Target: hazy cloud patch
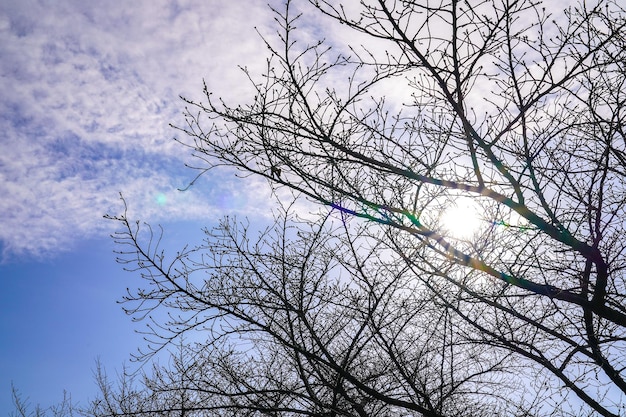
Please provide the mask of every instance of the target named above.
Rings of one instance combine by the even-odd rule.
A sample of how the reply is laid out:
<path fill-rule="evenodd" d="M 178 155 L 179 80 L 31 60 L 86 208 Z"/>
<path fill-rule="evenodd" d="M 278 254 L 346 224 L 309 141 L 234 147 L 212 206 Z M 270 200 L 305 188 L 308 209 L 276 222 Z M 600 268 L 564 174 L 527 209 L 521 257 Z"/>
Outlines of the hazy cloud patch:
<path fill-rule="evenodd" d="M 265 182 L 239 181 L 230 174 L 216 172 L 188 191 L 180 192 L 196 174 L 183 167 L 190 153 L 172 139 L 177 133 L 168 124 L 183 125 L 181 95 L 200 99 L 203 77 L 222 95 L 236 97 L 245 90 L 237 63 L 263 63 L 265 53 L 252 25 L 242 16 L 255 14 L 255 25 L 262 25 L 273 17 L 265 5 L 254 1 L 225 3 L 218 1 L 146 1 L 129 2 L 115 1 L 103 3 L 26 1 L 0 5 L 0 102 L 0 247 L 3 259 L 18 255 L 39 256 L 70 248 L 78 240 L 106 234 L 111 225 L 102 219 L 104 213 L 118 214 L 120 191 L 127 198 L 135 216 L 158 221 L 196 219 L 218 216 L 232 210 L 244 211 L 260 205 L 251 200 L 265 193 L 255 189 L 268 186 Z"/>

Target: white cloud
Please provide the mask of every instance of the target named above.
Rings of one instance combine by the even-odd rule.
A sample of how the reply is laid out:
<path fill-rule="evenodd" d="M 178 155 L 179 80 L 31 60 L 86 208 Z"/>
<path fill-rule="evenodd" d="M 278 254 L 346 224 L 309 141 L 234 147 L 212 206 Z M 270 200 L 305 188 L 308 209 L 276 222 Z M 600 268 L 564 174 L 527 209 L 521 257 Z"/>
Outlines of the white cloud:
<path fill-rule="evenodd" d="M 212 217 L 227 210 L 246 210 L 247 204 L 257 207 L 247 195 L 247 188 L 264 187 L 262 183 L 246 182 L 244 187 L 227 173 L 215 171 L 220 181 L 205 180 L 202 186 L 183 193 L 175 190 L 193 178 L 194 173 L 182 168 L 189 152 L 171 140 L 175 133 L 168 123 L 182 124 L 180 94 L 193 98 L 201 98 L 202 80 L 205 76 L 211 89 L 222 95 L 236 97 L 244 91 L 244 79 L 236 64 L 244 64 L 252 68 L 264 63 L 266 52 L 252 25 L 263 26 L 273 18 L 265 3 L 252 0 L 232 2 L 191 0 L 187 1 L 140 1 L 128 2 L 36 1 L 32 0 L 0 5 L 0 166 L 0 247 L 4 256 L 49 254 L 72 245 L 77 239 L 105 234 L 109 225 L 101 219 L 104 213 L 116 214 L 119 209 L 118 192 L 122 191 L 136 214 L 156 221 Z"/>

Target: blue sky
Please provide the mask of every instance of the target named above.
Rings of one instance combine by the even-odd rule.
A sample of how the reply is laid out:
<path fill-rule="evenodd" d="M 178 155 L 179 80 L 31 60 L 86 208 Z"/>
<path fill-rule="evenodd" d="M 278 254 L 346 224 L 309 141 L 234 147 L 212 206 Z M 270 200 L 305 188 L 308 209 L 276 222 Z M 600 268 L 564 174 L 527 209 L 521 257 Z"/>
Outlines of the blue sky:
<path fill-rule="evenodd" d="M 137 275 L 125 273 L 116 263 L 110 236 L 116 226 L 101 216 L 121 213 L 120 191 L 129 203 L 129 217 L 165 226 L 166 245 L 174 251 L 185 243 L 201 240 L 201 227 L 211 227 L 225 214 L 247 216 L 261 224 L 269 214 L 267 183 L 251 178 L 239 181 L 228 170 L 212 171 L 187 192 L 177 191 L 196 176 L 183 165 L 190 160 L 188 150 L 175 143 L 169 123 L 183 125 L 181 96 L 201 100 L 203 78 L 212 92 L 236 104 L 246 99 L 248 82 L 236 65 L 246 65 L 254 75 L 262 73 L 267 53 L 254 27 L 266 35 L 274 31 L 273 16 L 265 3 L 281 4 L 283 0 L 104 0 L 0 0 L 0 279 L 4 289 L 0 294 L 0 416 L 11 410 L 11 381 L 32 402 L 47 406 L 61 399 L 64 388 L 73 395 L 73 401 L 83 402 L 96 393 L 92 373 L 97 357 L 112 372 L 142 344 L 135 330 L 142 328 L 125 317 L 117 302 L 126 288 L 141 285 Z M 325 27 L 323 22 L 307 15 L 302 30 L 312 38 L 341 39 L 346 27 Z M 551 3 L 560 11 L 570 0 Z M 358 45 L 353 33 L 349 39 Z"/>
<path fill-rule="evenodd" d="M 260 73 L 267 54 L 253 26 L 268 33 L 272 17 L 264 1 L 180 0 L 98 1 L 70 0 L 0 0 L 0 223 L 0 267 L 2 320 L 0 324 L 0 414 L 6 415 L 11 408 L 10 385 L 12 381 L 31 402 L 46 406 L 61 399 L 64 388 L 80 403 L 96 393 L 91 374 L 98 356 L 108 369 L 119 368 L 140 343 L 136 328 L 116 304 L 127 286 L 140 285 L 137 276 L 123 272 L 114 260 L 113 243 L 108 237 L 115 225 L 101 217 L 106 213 L 119 214 L 122 207 L 119 197 L 121 191 L 129 203 L 130 217 L 164 225 L 170 247 L 201 238 L 200 227 L 213 225 L 225 213 L 260 219 L 268 213 L 263 204 L 268 192 L 266 183 L 235 179 L 230 171 L 216 171 L 188 191 L 178 192 L 196 175 L 182 165 L 190 160 L 187 150 L 175 144 L 169 123 L 181 124 L 183 105 L 177 96 L 200 99 L 203 78 L 216 94 L 235 100 L 246 95 L 245 79 L 236 66 L 241 63 Z"/>

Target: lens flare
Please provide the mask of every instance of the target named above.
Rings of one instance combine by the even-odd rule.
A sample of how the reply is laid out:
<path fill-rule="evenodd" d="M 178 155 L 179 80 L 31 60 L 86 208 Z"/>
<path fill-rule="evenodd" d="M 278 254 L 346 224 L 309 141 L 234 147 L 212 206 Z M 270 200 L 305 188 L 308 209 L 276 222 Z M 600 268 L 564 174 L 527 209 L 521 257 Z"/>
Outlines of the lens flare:
<path fill-rule="evenodd" d="M 167 203 L 167 199 L 165 195 L 166 194 L 160 193 L 155 198 L 157 205 L 162 206 L 163 206 Z"/>

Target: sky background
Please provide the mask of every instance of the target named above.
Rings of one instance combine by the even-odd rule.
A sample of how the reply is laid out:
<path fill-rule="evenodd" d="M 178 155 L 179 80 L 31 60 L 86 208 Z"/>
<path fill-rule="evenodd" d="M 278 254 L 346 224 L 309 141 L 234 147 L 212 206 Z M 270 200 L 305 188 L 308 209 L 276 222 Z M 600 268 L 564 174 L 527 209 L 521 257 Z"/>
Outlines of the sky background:
<path fill-rule="evenodd" d="M 102 215 L 121 213 L 120 191 L 129 203 L 129 217 L 164 225 L 167 245 L 175 250 L 187 242 L 197 242 L 202 238 L 201 227 L 212 227 L 223 214 L 237 214 L 261 222 L 267 215 L 267 184 L 250 179 L 238 180 L 227 170 L 212 172 L 189 191 L 179 192 L 196 174 L 183 166 L 190 161 L 189 151 L 172 141 L 176 133 L 168 124 L 183 125 L 181 95 L 194 99 L 201 98 L 203 78 L 215 94 L 236 100 L 247 92 L 245 80 L 237 65 L 244 65 L 259 74 L 268 54 L 254 28 L 269 34 L 273 17 L 264 0 L 184 0 L 96 1 L 74 0 L 0 0 L 0 278 L 3 289 L 0 293 L 0 416 L 12 411 L 11 382 L 34 404 L 48 406 L 60 400 L 65 389 L 81 404 L 97 393 L 92 374 L 98 357 L 112 374 L 141 344 L 137 328 L 116 303 L 126 287 L 140 285 L 137 275 L 125 273 L 115 262 L 114 247 L 109 235 L 116 227 Z"/>
<path fill-rule="evenodd" d="M 142 325 L 133 324 L 116 303 L 127 288 L 142 285 L 137 275 L 126 273 L 116 263 L 111 235 L 116 225 L 102 215 L 122 213 L 121 192 L 129 205 L 128 217 L 164 226 L 166 247 L 173 251 L 202 239 L 201 227 L 213 227 L 224 214 L 247 216 L 253 224 L 261 225 L 271 217 L 268 183 L 253 178 L 237 179 L 230 170 L 213 170 L 188 191 L 180 192 L 197 174 L 183 165 L 194 162 L 187 150 L 172 139 L 177 133 L 169 124 L 182 126 L 184 105 L 178 95 L 197 100 L 202 98 L 203 78 L 209 90 L 235 104 L 248 100 L 250 88 L 238 65 L 246 66 L 252 74 L 262 74 L 268 53 L 256 30 L 270 37 L 276 28 L 268 2 L 280 7 L 283 0 L 0 0 L 0 283 L 0 416 L 12 411 L 11 382 L 33 403 L 48 406 L 61 400 L 66 389 L 79 404 L 98 393 L 92 375 L 97 357 L 112 375 L 142 343 L 135 331 Z M 359 44 L 353 33 L 305 11 L 300 34 L 311 39 L 346 40 Z M 387 84 L 385 94 L 397 98 L 408 92 L 401 81 L 392 92 Z M 559 12 L 571 1 L 548 2 Z"/>

